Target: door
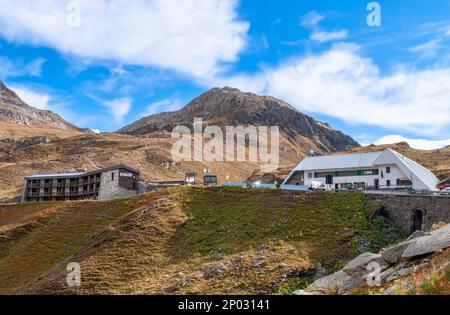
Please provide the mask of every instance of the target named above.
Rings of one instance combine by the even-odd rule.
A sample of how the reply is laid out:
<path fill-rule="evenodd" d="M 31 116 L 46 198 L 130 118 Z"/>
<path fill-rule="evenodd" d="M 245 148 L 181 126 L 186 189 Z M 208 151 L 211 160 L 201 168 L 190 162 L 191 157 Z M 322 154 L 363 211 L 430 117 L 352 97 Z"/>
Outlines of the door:
<path fill-rule="evenodd" d="M 374 182 L 375 189 L 379 189 L 379 179 L 375 179 Z"/>
<path fill-rule="evenodd" d="M 412 231 L 410 232 L 414 233 L 416 231 L 422 230 L 423 226 L 423 214 L 421 210 L 415 210 L 413 214 Z"/>

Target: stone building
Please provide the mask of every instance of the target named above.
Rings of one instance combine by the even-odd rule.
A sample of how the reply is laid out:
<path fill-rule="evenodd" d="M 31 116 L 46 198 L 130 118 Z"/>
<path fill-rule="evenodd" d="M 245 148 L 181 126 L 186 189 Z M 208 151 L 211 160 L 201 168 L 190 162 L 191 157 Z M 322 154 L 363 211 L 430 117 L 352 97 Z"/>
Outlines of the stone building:
<path fill-rule="evenodd" d="M 90 172 L 50 174 L 43 174 L 26 177 L 24 187 L 23 202 L 58 201 L 81 200 L 104 200 L 131 196 L 139 194 L 139 171 L 125 165 L 118 165 Z"/>

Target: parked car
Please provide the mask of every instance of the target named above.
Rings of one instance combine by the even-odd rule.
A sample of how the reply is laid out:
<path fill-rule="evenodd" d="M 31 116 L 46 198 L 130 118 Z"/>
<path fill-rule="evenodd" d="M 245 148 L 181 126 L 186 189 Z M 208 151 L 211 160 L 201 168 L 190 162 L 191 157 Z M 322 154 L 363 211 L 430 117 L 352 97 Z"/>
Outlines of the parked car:
<path fill-rule="evenodd" d="M 445 188 L 439 192 L 439 195 L 450 196 L 450 187 L 446 187 L 448 188 Z"/>

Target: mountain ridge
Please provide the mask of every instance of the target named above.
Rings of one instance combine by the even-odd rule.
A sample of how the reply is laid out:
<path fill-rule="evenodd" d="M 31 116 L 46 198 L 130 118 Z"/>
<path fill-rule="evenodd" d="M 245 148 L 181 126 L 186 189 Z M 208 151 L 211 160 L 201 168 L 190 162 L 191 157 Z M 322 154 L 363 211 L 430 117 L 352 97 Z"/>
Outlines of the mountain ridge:
<path fill-rule="evenodd" d="M 221 127 L 242 125 L 269 126 L 279 126 L 282 134 L 292 142 L 305 138 L 312 142 L 320 153 L 332 153 L 355 148 L 361 146 L 354 139 L 340 131 L 334 129 L 327 123 L 319 121 L 297 110 L 291 105 L 283 101 L 270 96 L 260 96 L 253 93 L 246 93 L 234 88 L 227 87 L 223 88 L 216 87 L 204 93 L 193 100 L 180 110 L 152 115 L 142 118 L 118 130 L 117 133 L 137 136 L 163 130 L 169 132 L 177 125 L 191 126 L 195 118 L 202 118 L 205 125 L 217 125 Z"/>

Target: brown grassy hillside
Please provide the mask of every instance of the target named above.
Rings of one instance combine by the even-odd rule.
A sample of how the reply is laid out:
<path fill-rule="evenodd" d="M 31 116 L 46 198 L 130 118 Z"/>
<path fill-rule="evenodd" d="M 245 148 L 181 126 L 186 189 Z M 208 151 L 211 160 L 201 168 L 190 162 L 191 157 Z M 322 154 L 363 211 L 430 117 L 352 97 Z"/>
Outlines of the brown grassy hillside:
<path fill-rule="evenodd" d="M 359 194 L 302 193 L 267 190 L 215 189 L 186 188 L 161 191 L 134 198 L 100 202 L 18 204 L 0 206 L 0 293 L 129 294 L 184 294 L 188 293 L 221 294 L 289 293 L 309 283 L 319 263 L 329 270 L 334 270 L 362 251 L 378 249 L 405 236 L 380 219 L 370 224 L 366 218 L 367 213 L 377 207 L 376 203 Z M 66 267 L 69 262 L 80 262 L 82 274 L 82 287 L 77 289 L 68 289 L 65 283 Z"/>

